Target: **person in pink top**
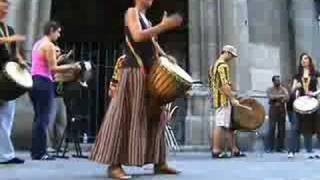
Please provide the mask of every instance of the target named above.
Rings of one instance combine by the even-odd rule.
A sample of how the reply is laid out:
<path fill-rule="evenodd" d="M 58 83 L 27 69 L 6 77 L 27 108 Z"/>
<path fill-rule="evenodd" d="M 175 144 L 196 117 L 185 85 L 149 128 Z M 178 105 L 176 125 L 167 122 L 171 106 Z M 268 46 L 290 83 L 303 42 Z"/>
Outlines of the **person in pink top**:
<path fill-rule="evenodd" d="M 57 63 L 59 60 L 56 56 L 56 47 L 54 43 L 60 36 L 61 31 L 61 27 L 58 22 L 53 21 L 49 21 L 44 27 L 44 36 L 38 41 L 34 45 L 32 51 L 32 66 L 31 71 L 33 79 L 33 87 L 31 93 L 31 98 L 34 108 L 35 113 L 33 125 L 32 135 L 32 139 L 31 156 L 33 160 L 54 160 L 54 158 L 48 155 L 47 150 L 47 131 L 50 118 L 54 102 L 54 88 L 53 73 L 64 73 L 70 71 L 80 71 L 80 67 L 77 65 L 62 65 L 58 66 Z"/>

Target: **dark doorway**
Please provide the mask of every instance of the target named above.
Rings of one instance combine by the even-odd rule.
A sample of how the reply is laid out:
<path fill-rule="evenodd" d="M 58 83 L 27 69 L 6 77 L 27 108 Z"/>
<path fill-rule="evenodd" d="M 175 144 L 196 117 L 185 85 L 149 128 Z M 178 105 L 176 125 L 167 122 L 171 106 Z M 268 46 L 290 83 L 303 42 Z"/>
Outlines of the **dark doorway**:
<path fill-rule="evenodd" d="M 127 8 L 131 6 L 132 0 L 111 0 L 113 1 L 99 0 L 82 1 L 76 0 L 53 0 L 52 9 L 52 19 L 59 21 L 63 26 L 63 35 L 58 44 L 66 50 L 73 49 L 75 53 L 74 59 L 84 59 L 92 61 L 96 66 L 95 76 L 89 85 L 89 91 L 86 97 L 82 97 L 87 103 L 81 104 L 89 115 L 87 133 L 92 137 L 94 137 L 101 123 L 105 110 L 104 106 L 105 96 L 105 88 L 108 84 L 113 72 L 113 66 L 116 59 L 121 53 L 121 45 L 123 42 L 123 34 L 124 14 Z M 178 60 L 180 65 L 186 69 L 188 68 L 188 32 L 187 23 L 183 27 L 175 31 L 170 32 L 160 36 L 159 39 L 160 43 L 168 53 L 174 55 Z M 178 12 L 183 15 L 186 23 L 188 20 L 188 3 L 184 0 L 155 0 L 152 9 L 148 12 L 148 16 L 154 25 L 161 21 L 164 10 L 169 13 Z M 180 113 L 177 120 L 178 138 L 181 142 L 184 136 L 184 123 L 186 104 L 184 100 L 177 100 L 177 103 L 180 107 Z"/>

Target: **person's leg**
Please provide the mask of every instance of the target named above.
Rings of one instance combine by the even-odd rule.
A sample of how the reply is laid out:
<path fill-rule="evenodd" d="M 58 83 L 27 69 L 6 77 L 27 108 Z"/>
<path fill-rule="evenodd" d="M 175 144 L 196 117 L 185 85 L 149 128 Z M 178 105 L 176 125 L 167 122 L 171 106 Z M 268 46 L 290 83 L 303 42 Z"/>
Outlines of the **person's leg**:
<path fill-rule="evenodd" d="M 212 141 L 213 145 L 213 150 L 212 148 L 213 153 L 221 153 L 222 151 L 221 142 L 223 134 L 224 131 L 222 127 L 215 127 L 213 131 L 213 143 Z"/>
<path fill-rule="evenodd" d="M 271 114 L 270 117 L 269 121 L 268 136 L 268 144 L 267 151 L 272 152 L 274 149 L 275 128 L 276 124 L 276 120 L 274 116 L 274 115 Z"/>
<path fill-rule="evenodd" d="M 37 77 L 34 80 L 34 87 L 32 91 L 32 98 L 34 102 L 35 108 L 35 119 L 33 125 L 32 143 L 31 154 L 32 158 L 38 160 L 49 160 L 54 159 L 47 156 L 47 150 L 46 152 L 47 142 L 47 130 L 51 115 L 52 111 L 52 107 L 54 99 L 54 91 L 52 82 L 45 78 Z"/>
<path fill-rule="evenodd" d="M 66 108 L 64 103 L 63 98 L 57 98 L 57 108 L 56 125 L 56 136 L 55 141 L 54 148 L 59 148 L 57 147 L 60 141 L 63 141 L 63 135 L 65 131 L 67 125 Z"/>
<path fill-rule="evenodd" d="M 284 147 L 285 133 L 286 129 L 285 127 L 286 121 L 285 114 L 284 114 L 280 116 L 279 117 L 279 118 L 277 122 L 278 133 L 277 136 L 277 150 L 278 152 L 282 152 L 284 151 Z"/>
<path fill-rule="evenodd" d="M 3 164 L 12 163 L 19 164 L 24 163 L 24 160 L 19 159 L 15 157 L 14 147 L 13 147 L 11 139 L 11 135 L 14 118 L 15 112 L 15 101 L 11 101 L 7 102 L 0 102 L 0 153 L 0 163 Z"/>
<path fill-rule="evenodd" d="M 50 119 L 48 127 L 47 136 L 47 143 L 48 149 L 53 150 L 56 143 L 56 132 L 57 116 L 57 104 L 56 99 L 54 99 L 53 104 L 52 113 L 51 111 Z"/>
<path fill-rule="evenodd" d="M 288 114 L 291 127 L 290 128 L 288 139 L 288 153 L 296 154 L 298 147 L 298 143 L 300 143 L 299 139 L 298 126 L 298 121 L 295 112 L 289 112 Z"/>
<path fill-rule="evenodd" d="M 312 145 L 312 134 L 310 133 L 306 133 L 302 135 L 304 136 L 304 142 L 305 148 L 307 153 L 312 153 L 313 150 Z"/>
<path fill-rule="evenodd" d="M 216 126 L 214 134 L 214 143 L 212 155 L 213 158 L 222 158 L 227 157 L 225 153 L 221 153 L 224 149 L 225 143 L 222 143 L 226 141 L 221 141 L 223 137 L 223 140 L 228 139 L 228 129 L 230 128 L 231 124 L 231 105 L 229 104 L 216 110 L 216 121 L 215 126 Z"/>

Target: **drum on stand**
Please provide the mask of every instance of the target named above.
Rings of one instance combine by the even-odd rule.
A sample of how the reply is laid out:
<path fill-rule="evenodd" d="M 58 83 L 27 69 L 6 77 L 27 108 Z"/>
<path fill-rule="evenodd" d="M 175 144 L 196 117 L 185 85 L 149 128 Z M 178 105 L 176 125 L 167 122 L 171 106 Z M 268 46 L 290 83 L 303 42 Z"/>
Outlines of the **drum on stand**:
<path fill-rule="evenodd" d="M 85 61 L 82 61 L 73 63 L 71 64 L 75 64 L 80 65 L 81 68 L 79 73 L 77 73 L 72 70 L 62 73 L 58 73 L 54 74 L 54 78 L 56 82 L 75 82 L 79 80 L 79 81 L 84 82 L 88 81 L 91 78 L 92 74 L 92 66 L 91 62 Z"/>
<path fill-rule="evenodd" d="M 55 89 L 57 97 L 58 96 L 62 96 L 65 90 L 70 84 L 79 83 L 80 83 L 80 85 L 84 87 L 88 87 L 87 81 L 89 81 L 92 76 L 92 66 L 91 62 L 85 61 L 79 61 L 81 62 L 76 62 L 72 64 L 77 64 L 81 66 L 80 72 L 75 72 L 72 70 L 62 73 L 56 73 L 54 74 L 54 78 L 56 89 Z"/>
<path fill-rule="evenodd" d="M 319 106 L 320 105 L 318 100 L 316 98 L 308 96 L 300 96 L 294 101 L 293 105 L 295 112 L 302 114 L 311 114 L 318 110 Z"/>
<path fill-rule="evenodd" d="M 16 99 L 28 91 L 31 90 L 33 83 L 32 77 L 30 72 L 29 72 L 27 68 L 23 67 L 17 63 L 12 61 L 6 63 L 3 69 L 0 73 L 0 100 L 8 101 Z"/>
<path fill-rule="evenodd" d="M 176 98 L 184 96 L 188 90 L 190 90 L 192 86 L 192 79 L 190 75 L 183 70 L 180 66 L 176 64 L 171 62 L 167 57 L 161 56 L 158 62 L 153 65 L 151 69 L 149 79 L 148 77 L 147 87 L 151 95 L 159 99 L 161 104 L 162 105 L 166 104 L 175 100 Z"/>
<path fill-rule="evenodd" d="M 262 126 L 264 122 L 266 113 L 265 112 L 263 105 L 262 105 L 256 100 L 252 98 L 244 98 L 239 101 L 241 105 L 248 107 L 250 110 L 246 108 L 238 106 L 234 106 L 233 108 L 233 112 L 232 127 L 234 130 L 245 131 L 252 131 L 256 130 Z"/>

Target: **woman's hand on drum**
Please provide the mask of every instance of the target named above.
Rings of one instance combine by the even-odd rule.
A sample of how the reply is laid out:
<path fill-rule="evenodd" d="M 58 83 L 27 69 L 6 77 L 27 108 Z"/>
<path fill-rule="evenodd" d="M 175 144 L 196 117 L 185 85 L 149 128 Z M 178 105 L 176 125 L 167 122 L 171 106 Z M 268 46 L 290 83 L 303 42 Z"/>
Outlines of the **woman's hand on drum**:
<path fill-rule="evenodd" d="M 180 26 L 181 26 L 182 22 L 183 22 L 183 18 L 178 14 L 170 15 L 172 16 L 167 16 L 167 12 L 164 12 L 164 15 L 160 24 L 165 30 L 168 30 L 176 28 Z"/>
<path fill-rule="evenodd" d="M 22 67 L 20 68 L 24 68 L 23 69 L 28 67 L 28 65 L 26 61 L 22 60 L 21 60 L 17 63 Z"/>

